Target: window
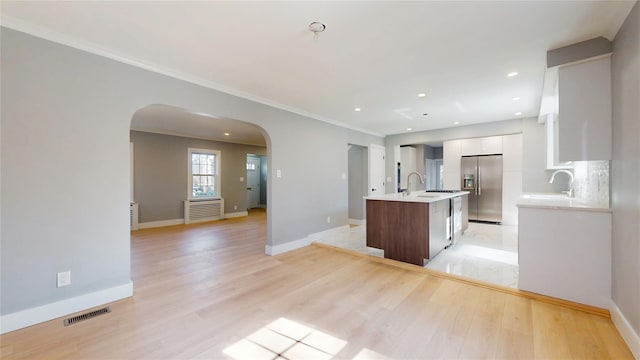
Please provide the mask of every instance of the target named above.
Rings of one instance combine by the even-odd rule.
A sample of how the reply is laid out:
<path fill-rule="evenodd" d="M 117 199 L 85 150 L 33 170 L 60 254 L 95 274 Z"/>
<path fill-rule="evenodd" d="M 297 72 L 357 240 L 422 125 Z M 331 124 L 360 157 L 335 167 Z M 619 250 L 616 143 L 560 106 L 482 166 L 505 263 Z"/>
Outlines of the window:
<path fill-rule="evenodd" d="M 203 149 L 194 149 L 190 148 L 188 152 L 189 158 L 188 194 L 189 199 L 207 199 L 220 197 L 220 181 L 219 166 L 221 154 L 220 151 Z"/>

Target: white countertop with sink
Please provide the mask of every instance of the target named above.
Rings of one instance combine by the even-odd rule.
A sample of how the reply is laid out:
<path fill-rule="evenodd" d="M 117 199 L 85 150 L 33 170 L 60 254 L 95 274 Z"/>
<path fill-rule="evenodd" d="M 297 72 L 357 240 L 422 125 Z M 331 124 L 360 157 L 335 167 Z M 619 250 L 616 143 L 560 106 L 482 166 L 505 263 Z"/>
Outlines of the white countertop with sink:
<path fill-rule="evenodd" d="M 367 200 L 401 201 L 404 202 L 414 202 L 429 203 L 452 198 L 462 196 L 470 193 L 467 191 L 461 191 L 453 193 L 448 193 L 417 191 L 412 191 L 409 195 L 405 195 L 401 193 L 396 193 L 380 195 L 375 195 L 363 197 Z"/>
<path fill-rule="evenodd" d="M 611 212 L 611 209 L 606 205 L 588 201 L 588 200 L 567 197 L 566 195 L 562 194 L 534 193 L 526 193 L 521 195 L 516 204 L 520 208 L 524 207 L 533 208 L 542 208 L 566 210 L 590 211 L 603 212 Z"/>

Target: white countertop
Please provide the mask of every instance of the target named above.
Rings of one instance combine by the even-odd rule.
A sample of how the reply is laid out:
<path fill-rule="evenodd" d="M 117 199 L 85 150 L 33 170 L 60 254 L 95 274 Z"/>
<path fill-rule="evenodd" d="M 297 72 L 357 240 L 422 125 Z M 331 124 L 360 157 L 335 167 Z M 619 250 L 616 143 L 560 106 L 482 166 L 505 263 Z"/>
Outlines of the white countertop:
<path fill-rule="evenodd" d="M 467 191 L 461 191 L 453 193 L 425 192 L 426 191 L 413 191 L 407 196 L 400 193 L 396 193 L 380 195 L 366 196 L 365 199 L 368 200 L 401 201 L 404 202 L 414 202 L 429 203 L 452 198 L 462 196 L 470 193 Z"/>
<path fill-rule="evenodd" d="M 526 193 L 521 195 L 516 204 L 518 207 L 567 210 L 588 211 L 607 212 L 611 212 L 611 209 L 606 205 L 591 202 L 587 200 L 567 197 L 562 194 L 530 193 L 526 195 Z"/>

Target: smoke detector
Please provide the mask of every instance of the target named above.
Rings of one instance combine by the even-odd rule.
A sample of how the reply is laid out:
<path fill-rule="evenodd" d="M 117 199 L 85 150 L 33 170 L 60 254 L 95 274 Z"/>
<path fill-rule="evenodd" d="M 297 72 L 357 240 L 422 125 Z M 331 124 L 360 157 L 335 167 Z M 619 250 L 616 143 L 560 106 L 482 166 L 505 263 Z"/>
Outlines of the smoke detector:
<path fill-rule="evenodd" d="M 310 31 L 311 31 L 316 35 L 319 33 L 323 32 L 326 28 L 326 27 L 323 23 L 317 22 L 311 22 L 308 27 Z"/>

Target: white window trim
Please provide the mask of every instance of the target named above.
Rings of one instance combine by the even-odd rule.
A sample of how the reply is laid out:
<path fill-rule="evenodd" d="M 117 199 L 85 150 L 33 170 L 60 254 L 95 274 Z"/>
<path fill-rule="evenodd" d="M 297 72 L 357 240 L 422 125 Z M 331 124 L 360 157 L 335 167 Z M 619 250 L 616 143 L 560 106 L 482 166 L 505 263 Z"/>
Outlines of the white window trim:
<path fill-rule="evenodd" d="M 221 151 L 217 150 L 196 148 L 188 148 L 187 171 L 187 186 L 187 199 L 196 201 L 201 200 L 206 200 L 221 199 Z M 192 153 L 199 153 L 216 155 L 216 192 L 217 196 L 211 197 L 193 197 L 193 187 L 192 164 Z"/>

